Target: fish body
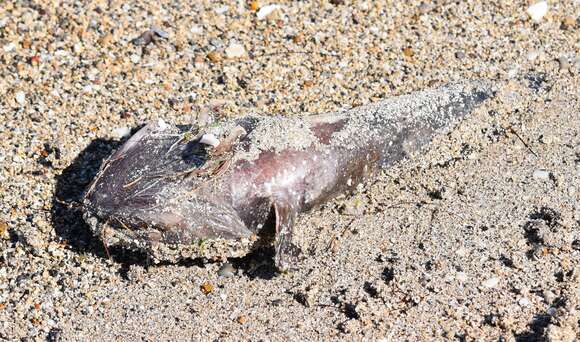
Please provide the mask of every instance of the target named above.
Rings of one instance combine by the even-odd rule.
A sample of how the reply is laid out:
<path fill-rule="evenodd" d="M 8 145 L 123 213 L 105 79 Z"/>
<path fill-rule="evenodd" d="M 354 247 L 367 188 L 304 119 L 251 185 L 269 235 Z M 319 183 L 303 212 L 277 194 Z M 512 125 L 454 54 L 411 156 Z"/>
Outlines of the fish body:
<path fill-rule="evenodd" d="M 210 127 L 173 126 L 160 122 L 144 126 L 107 159 L 86 192 L 83 201 L 85 218 L 94 231 L 107 245 L 116 244 L 150 253 L 157 260 L 176 260 L 189 257 L 218 257 L 240 256 L 261 245 L 273 244 L 275 249 L 275 263 L 281 270 L 295 265 L 301 251 L 293 242 L 294 222 L 298 213 L 310 210 L 340 194 L 347 192 L 384 169 L 422 149 L 437 135 L 448 131 L 479 104 L 494 94 L 486 81 L 470 81 L 418 92 L 341 112 L 313 116 L 289 117 L 250 116 L 222 121 Z"/>

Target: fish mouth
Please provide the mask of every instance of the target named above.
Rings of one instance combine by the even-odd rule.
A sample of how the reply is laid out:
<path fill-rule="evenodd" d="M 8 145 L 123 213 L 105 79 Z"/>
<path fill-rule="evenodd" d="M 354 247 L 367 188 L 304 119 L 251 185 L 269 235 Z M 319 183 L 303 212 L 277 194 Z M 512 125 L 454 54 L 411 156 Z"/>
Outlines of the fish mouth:
<path fill-rule="evenodd" d="M 208 234 L 208 230 L 203 227 L 196 229 L 188 229 L 178 225 L 174 226 L 150 225 L 142 223 L 135 223 L 112 216 L 102 216 L 91 210 L 84 210 L 83 216 L 93 233 L 101 239 L 107 250 L 111 247 L 118 247 L 122 249 L 137 252 L 145 252 L 153 262 L 177 262 L 184 259 L 205 258 L 210 259 L 217 258 L 240 257 L 245 255 L 260 245 L 262 239 L 249 231 L 243 235 L 231 236 L 217 236 Z M 187 231 L 196 233 L 191 234 Z"/>

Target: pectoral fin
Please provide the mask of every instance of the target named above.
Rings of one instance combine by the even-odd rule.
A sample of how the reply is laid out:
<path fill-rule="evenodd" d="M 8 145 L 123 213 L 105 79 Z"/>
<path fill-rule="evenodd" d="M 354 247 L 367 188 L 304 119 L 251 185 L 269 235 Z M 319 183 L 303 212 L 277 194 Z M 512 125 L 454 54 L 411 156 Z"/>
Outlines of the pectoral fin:
<path fill-rule="evenodd" d="M 276 223 L 276 233 L 274 245 L 275 245 L 275 264 L 280 270 L 284 271 L 289 269 L 298 262 L 301 254 L 301 249 L 292 242 L 294 225 L 297 214 L 296 208 L 289 201 L 275 201 L 274 204 Z"/>

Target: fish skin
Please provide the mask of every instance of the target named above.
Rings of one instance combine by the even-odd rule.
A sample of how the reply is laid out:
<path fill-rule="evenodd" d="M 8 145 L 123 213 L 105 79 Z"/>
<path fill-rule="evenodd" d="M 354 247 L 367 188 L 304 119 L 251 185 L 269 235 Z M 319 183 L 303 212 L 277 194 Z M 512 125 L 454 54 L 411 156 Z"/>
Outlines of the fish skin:
<path fill-rule="evenodd" d="M 435 136 L 447 132 L 482 102 L 493 96 L 491 84 L 486 81 L 467 81 L 397 97 L 343 112 L 295 118 L 250 116 L 221 122 L 215 127 L 203 130 L 222 138 L 234 127 L 243 127 L 244 133 L 231 149 L 218 156 L 212 155 L 212 148 L 199 143 L 199 139 L 184 139 L 192 127 L 151 123 L 140 129 L 106 161 L 86 192 L 83 201 L 85 218 L 94 231 L 107 245 L 114 244 L 149 252 L 157 260 L 176 260 L 186 257 L 240 256 L 261 245 L 273 244 L 275 249 L 275 265 L 282 270 L 293 267 L 300 258 L 300 250 L 293 242 L 294 222 L 298 213 L 310 210 L 340 194 L 350 191 L 385 168 L 423 149 Z"/>

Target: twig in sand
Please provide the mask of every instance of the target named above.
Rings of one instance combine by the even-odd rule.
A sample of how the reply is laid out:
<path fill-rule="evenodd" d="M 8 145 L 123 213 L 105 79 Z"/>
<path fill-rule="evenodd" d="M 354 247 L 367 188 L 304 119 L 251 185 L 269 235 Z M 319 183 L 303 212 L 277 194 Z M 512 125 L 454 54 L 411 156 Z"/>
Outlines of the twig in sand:
<path fill-rule="evenodd" d="M 539 157 L 538 155 L 526 142 L 518 133 L 512 126 L 509 126 L 509 130 L 514 134 L 516 135 L 516 136 L 522 143 L 534 156 Z"/>

